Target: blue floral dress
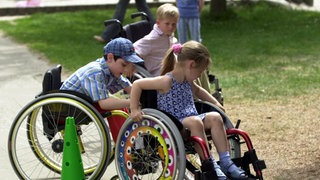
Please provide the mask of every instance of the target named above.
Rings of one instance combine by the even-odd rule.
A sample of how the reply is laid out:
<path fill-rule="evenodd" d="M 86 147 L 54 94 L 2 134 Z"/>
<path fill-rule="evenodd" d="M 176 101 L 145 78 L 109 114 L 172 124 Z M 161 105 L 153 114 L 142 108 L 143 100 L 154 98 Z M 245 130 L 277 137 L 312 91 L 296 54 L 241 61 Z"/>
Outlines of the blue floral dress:
<path fill-rule="evenodd" d="M 192 116 L 198 116 L 203 120 L 205 116 L 205 114 L 201 114 L 199 115 L 197 111 L 195 106 L 194 101 L 191 85 L 189 82 L 185 81 L 181 83 L 177 82 L 173 77 L 172 74 L 165 74 L 170 77 L 171 77 L 172 81 L 172 86 L 169 92 L 162 94 L 158 93 L 157 96 L 157 105 L 158 109 L 166 112 L 169 113 L 175 117 L 181 122 L 184 118 Z"/>

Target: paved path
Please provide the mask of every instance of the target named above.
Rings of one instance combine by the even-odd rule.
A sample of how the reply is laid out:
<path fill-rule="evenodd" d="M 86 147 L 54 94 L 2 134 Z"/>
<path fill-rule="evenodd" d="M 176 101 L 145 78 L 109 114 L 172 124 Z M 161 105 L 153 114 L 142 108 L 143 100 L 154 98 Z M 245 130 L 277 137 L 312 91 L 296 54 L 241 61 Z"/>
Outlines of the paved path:
<path fill-rule="evenodd" d="M 13 170 L 9 161 L 7 147 L 8 135 L 11 124 L 18 112 L 29 102 L 34 99 L 35 95 L 41 91 L 41 84 L 44 72 L 50 67 L 54 67 L 56 65 L 49 64 L 48 61 L 33 53 L 24 45 L 19 44 L 13 41 L 8 37 L 6 37 L 0 30 L 0 102 L 1 106 L 0 107 L 0 180 L 13 180 L 18 179 Z M 113 162 L 108 168 L 103 179 L 106 180 L 116 174 L 116 170 Z"/>
<path fill-rule="evenodd" d="M 26 46 L 13 42 L 11 39 L 0 34 L 0 101 L 1 105 L 0 112 L 0 144 L 1 142 L 0 151 L 0 179 L 9 180 L 17 179 L 12 169 L 8 158 L 7 147 L 7 138 L 11 123 L 18 112 L 23 106 L 32 100 L 39 91 L 40 93 L 42 74 L 49 66 L 45 61 L 39 59 L 39 57 L 30 52 Z"/>

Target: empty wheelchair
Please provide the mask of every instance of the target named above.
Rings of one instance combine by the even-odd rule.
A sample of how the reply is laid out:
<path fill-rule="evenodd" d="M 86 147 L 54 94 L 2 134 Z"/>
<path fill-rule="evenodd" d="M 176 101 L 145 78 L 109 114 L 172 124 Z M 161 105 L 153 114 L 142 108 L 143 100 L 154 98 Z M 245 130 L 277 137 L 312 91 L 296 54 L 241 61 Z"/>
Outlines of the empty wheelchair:
<path fill-rule="evenodd" d="M 97 179 L 101 178 L 112 159 L 114 154 L 112 148 L 110 132 L 114 140 L 117 138 L 118 130 L 121 126 L 121 122 L 124 122 L 128 115 L 126 111 L 119 110 L 103 111 L 85 95 L 73 92 L 59 90 L 61 83 L 61 66 L 60 65 L 47 71 L 44 76 L 42 92 L 32 101 L 25 106 L 18 114 L 14 120 L 9 133 L 8 146 L 9 157 L 13 168 L 17 175 L 21 179 L 61 179 L 65 124 L 66 117 L 73 117 L 75 121 L 78 141 L 85 176 L 89 179 Z M 107 125 L 105 119 L 109 120 Z"/>
<path fill-rule="evenodd" d="M 119 133 L 116 146 L 116 166 L 120 179 L 190 179 L 203 180 L 216 178 L 215 172 L 212 172 L 212 163 L 208 164 L 201 164 L 199 157 L 193 147 L 195 143 L 199 144 L 206 158 L 211 154 L 207 148 L 204 141 L 198 137 L 190 136 L 190 132 L 184 128 L 180 122 L 167 113 L 156 110 L 153 102 L 155 102 L 155 92 L 151 92 L 143 91 L 141 103 L 143 108 L 143 120 L 139 122 L 135 122 L 130 118 L 124 123 Z M 250 179 L 263 179 L 262 169 L 266 168 L 264 160 L 259 160 L 251 141 L 247 133 L 233 126 L 229 118 L 217 107 L 207 102 L 199 101 L 196 106 L 199 113 L 214 111 L 220 113 L 223 118 L 231 149 L 232 160 L 246 172 Z M 243 156 L 241 155 L 242 145 L 244 142 L 247 146 Z M 211 140 L 210 134 L 207 139 Z"/>

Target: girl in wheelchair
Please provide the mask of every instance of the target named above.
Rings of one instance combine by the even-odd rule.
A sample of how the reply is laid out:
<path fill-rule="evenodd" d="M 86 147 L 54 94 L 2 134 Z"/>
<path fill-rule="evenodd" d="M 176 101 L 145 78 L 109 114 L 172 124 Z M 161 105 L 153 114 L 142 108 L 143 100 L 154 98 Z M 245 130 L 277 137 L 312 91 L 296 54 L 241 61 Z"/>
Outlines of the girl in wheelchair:
<path fill-rule="evenodd" d="M 131 112 L 131 116 L 134 121 L 138 121 L 142 120 L 142 112 L 139 106 L 139 101 L 142 90 L 157 90 L 157 108 L 172 115 L 182 122 L 183 126 L 191 131 L 191 136 L 197 136 L 206 141 L 207 147 L 209 150 L 209 146 L 206 137 L 205 130 L 210 130 L 214 144 L 219 154 L 220 166 L 216 163 L 212 155 L 209 159 L 205 159 L 203 153 L 200 148 L 196 146 L 195 148 L 203 163 L 209 161 L 213 163 L 218 179 L 226 179 L 226 175 L 232 179 L 246 179 L 247 177 L 246 173 L 235 165 L 231 159 L 229 152 L 230 150 L 222 118 L 217 112 L 211 112 L 203 114 L 198 114 L 194 102 L 194 96 L 200 99 L 213 103 L 223 110 L 225 110 L 218 101 L 205 90 L 194 82 L 208 67 L 211 62 L 210 54 L 206 47 L 195 41 L 189 41 L 184 44 L 176 44 L 168 50 L 163 62 L 161 76 L 136 80 L 132 85 L 130 105 Z"/>

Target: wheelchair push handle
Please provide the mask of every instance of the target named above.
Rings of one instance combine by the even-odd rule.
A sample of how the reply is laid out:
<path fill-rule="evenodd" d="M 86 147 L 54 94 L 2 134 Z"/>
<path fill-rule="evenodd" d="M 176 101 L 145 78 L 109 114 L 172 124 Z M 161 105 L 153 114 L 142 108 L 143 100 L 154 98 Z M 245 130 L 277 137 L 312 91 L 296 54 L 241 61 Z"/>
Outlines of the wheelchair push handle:
<path fill-rule="evenodd" d="M 121 28 L 123 31 L 123 26 L 120 20 L 116 19 L 108 19 L 110 20 L 105 20 L 104 23 L 105 26 L 108 26 L 114 24 L 118 24 Z M 149 19 L 148 15 L 144 12 L 135 12 L 137 13 L 132 13 L 131 16 L 132 19 L 139 17 L 143 17 L 141 18 L 144 19 L 148 21 L 149 21 Z"/>
<path fill-rule="evenodd" d="M 144 19 L 148 21 L 149 21 L 149 19 L 148 15 L 144 12 L 135 12 L 137 13 L 132 13 L 131 16 L 132 19 L 139 17 L 143 17 L 141 18 Z"/>
<path fill-rule="evenodd" d="M 118 24 L 121 28 L 122 30 L 122 23 L 117 19 L 108 19 L 110 20 L 105 20 L 104 23 L 105 26 L 108 26 L 114 24 Z"/>

